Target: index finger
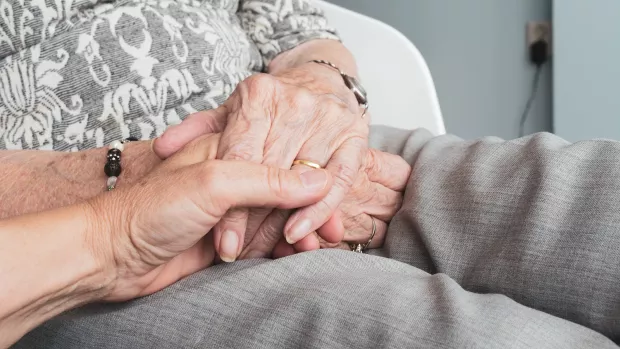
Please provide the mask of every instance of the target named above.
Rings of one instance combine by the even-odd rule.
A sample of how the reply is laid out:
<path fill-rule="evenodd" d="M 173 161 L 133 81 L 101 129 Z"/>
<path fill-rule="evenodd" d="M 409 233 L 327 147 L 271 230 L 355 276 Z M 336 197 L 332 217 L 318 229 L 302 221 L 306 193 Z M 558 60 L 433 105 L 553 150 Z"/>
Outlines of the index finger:
<path fill-rule="evenodd" d="M 264 144 L 269 133 L 271 124 L 268 111 L 266 107 L 265 98 L 256 92 L 255 83 L 256 79 L 249 78 L 239 85 L 227 103 L 228 113 L 228 121 L 219 143 L 217 158 L 224 160 L 239 160 L 257 163 L 263 163 Z M 245 208 L 235 208 L 227 213 L 213 229 L 216 250 L 224 261 L 234 261 L 242 251 L 248 222 L 249 210 Z"/>
<path fill-rule="evenodd" d="M 331 173 L 334 178 L 334 184 L 326 197 L 317 203 L 301 209 L 291 216 L 285 227 L 284 233 L 288 243 L 293 244 L 324 225 L 340 205 L 351 188 L 362 167 L 363 162 L 363 158 L 366 153 L 367 145 L 366 141 L 360 137 L 352 137 L 345 141 L 339 149 L 334 152 L 325 169 Z M 343 235 L 339 233 L 320 237 L 329 242 L 337 242 L 342 240 Z"/>
<path fill-rule="evenodd" d="M 222 132 L 223 128 L 226 123 L 227 113 L 227 108 L 223 105 L 216 109 L 195 113 L 190 115 L 179 124 L 170 127 L 159 137 L 153 140 L 153 150 L 160 159 L 166 159 L 177 152 L 190 142 L 200 136 L 205 134 Z"/>

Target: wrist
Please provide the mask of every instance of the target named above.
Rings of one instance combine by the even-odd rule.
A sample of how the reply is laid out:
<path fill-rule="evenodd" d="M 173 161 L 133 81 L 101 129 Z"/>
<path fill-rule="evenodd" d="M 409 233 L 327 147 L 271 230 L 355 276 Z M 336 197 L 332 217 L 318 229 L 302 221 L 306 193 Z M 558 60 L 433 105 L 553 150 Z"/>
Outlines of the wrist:
<path fill-rule="evenodd" d="M 133 184 L 142 178 L 162 161 L 151 149 L 151 141 L 136 141 L 123 144 L 124 149 L 121 154 L 121 165 L 122 171 L 118 177 L 116 187 L 125 187 Z M 99 169 L 101 177 L 100 187 L 107 191 L 106 185 L 108 177 L 104 172 L 104 167 L 106 164 L 108 151 L 111 149 L 107 146 L 101 149 L 102 154 L 98 154 L 100 165 Z"/>
<path fill-rule="evenodd" d="M 274 74 L 279 79 L 284 82 L 290 84 L 304 87 L 316 94 L 329 94 L 334 95 L 341 99 L 346 101 L 351 96 L 351 92 L 345 85 L 342 77 L 338 71 L 328 66 L 309 61 L 296 67 Z"/>
<path fill-rule="evenodd" d="M 61 160 L 51 169 L 66 182 L 65 188 L 74 188 L 77 184 L 82 190 L 69 190 L 77 193 L 78 197 L 64 205 L 72 204 L 93 198 L 107 190 L 107 177 L 104 171 L 109 146 L 75 153 L 64 154 Z M 150 141 L 139 141 L 126 144 L 123 152 L 121 161 L 122 171 L 118 178 L 117 187 L 124 187 L 134 183 L 147 174 L 162 161 L 150 150 Z"/>
<path fill-rule="evenodd" d="M 100 196 L 77 205 L 77 209 L 81 211 L 83 215 L 85 223 L 84 243 L 85 249 L 85 253 L 90 261 L 93 274 L 98 276 L 92 279 L 91 288 L 99 291 L 94 296 L 93 301 L 98 301 L 106 298 L 111 293 L 118 278 L 117 264 L 114 247 L 115 240 L 114 236 L 115 230 L 114 218 L 117 215 L 113 214 L 115 205 L 106 205 L 112 193 L 100 195 Z"/>
<path fill-rule="evenodd" d="M 293 49 L 284 52 L 277 56 L 270 64 L 267 71 L 272 74 L 276 74 L 284 70 L 305 65 L 308 61 L 315 60 L 327 60 L 333 63 L 346 73 L 352 76 L 357 76 L 357 66 L 351 53 L 340 41 L 325 39 L 317 39 L 302 44 Z"/>

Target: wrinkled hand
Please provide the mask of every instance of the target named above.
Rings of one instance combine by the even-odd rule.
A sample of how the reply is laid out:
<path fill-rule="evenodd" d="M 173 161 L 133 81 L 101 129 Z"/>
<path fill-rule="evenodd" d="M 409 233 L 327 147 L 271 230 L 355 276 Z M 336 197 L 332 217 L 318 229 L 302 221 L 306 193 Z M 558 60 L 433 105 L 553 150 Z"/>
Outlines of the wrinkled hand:
<path fill-rule="evenodd" d="M 320 241 L 320 248 L 336 248 L 349 249 L 349 243 L 366 243 L 370 237 L 372 229 L 372 218 L 376 224 L 376 233 L 369 248 L 377 248 L 382 246 L 387 230 L 388 224 L 402 205 L 403 193 L 410 176 L 411 168 L 405 160 L 398 156 L 372 149 L 368 149 L 364 164 L 364 171 L 357 178 L 355 183 L 336 213 L 326 224 L 319 229 L 319 234 L 326 231 L 331 235 L 335 235 L 334 231 L 344 231 L 343 241 L 335 242 Z M 277 231 L 277 223 L 255 235 L 241 254 L 241 258 L 271 257 L 278 258 L 305 251 L 317 249 L 319 245 L 310 244 L 305 241 L 301 241 L 293 245 L 288 244 L 282 237 L 281 230 Z"/>
<path fill-rule="evenodd" d="M 286 239 L 291 243 L 318 243 L 314 236 L 310 234 L 326 223 L 343 201 L 359 174 L 367 147 L 368 131 L 368 118 L 361 118 L 362 111 L 351 91 L 347 89 L 338 73 L 323 65 L 308 63 L 299 67 L 281 72 L 277 75 L 257 74 L 240 83 L 235 91 L 220 108 L 192 115 L 178 125 L 166 131 L 154 144 L 154 150 L 161 158 L 165 158 L 182 148 L 186 143 L 202 134 L 223 131 L 216 158 L 226 160 L 244 160 L 290 170 L 294 159 L 304 159 L 318 163 L 334 176 L 334 184 L 329 193 L 321 201 L 299 210 L 288 217 L 288 213 L 282 211 L 235 209 L 227 213 L 214 230 L 215 248 L 225 262 L 235 260 L 242 251 L 245 231 L 252 235 L 259 233 L 264 221 L 280 221 L 284 216 L 289 218 L 283 228 Z M 343 239 L 342 231 L 332 230 L 318 231 L 322 239 L 331 242 L 338 242 Z M 236 249 L 222 245 L 221 236 L 225 234 L 237 234 L 239 243 Z M 296 166 L 302 172 L 310 169 L 304 166 Z"/>
<path fill-rule="evenodd" d="M 115 276 L 112 291 L 105 300 L 112 301 L 125 300 L 153 293 L 213 263 L 215 253 L 211 234 L 207 234 L 229 209 L 240 207 L 277 207 L 287 209 L 306 206 L 317 202 L 326 196 L 333 182 L 332 177 L 324 170 L 315 170 L 301 174 L 295 171 L 278 169 L 247 162 L 214 160 L 220 138 L 216 133 L 200 137 L 189 144 L 181 151 L 165 161 L 143 179 L 135 184 L 97 197 L 90 202 L 99 228 L 89 241 L 96 241 L 96 249 L 105 261 L 105 265 L 114 265 Z M 234 234 L 221 237 L 222 245 L 238 245 L 238 237 Z M 100 233 L 109 230 L 109 235 Z"/>

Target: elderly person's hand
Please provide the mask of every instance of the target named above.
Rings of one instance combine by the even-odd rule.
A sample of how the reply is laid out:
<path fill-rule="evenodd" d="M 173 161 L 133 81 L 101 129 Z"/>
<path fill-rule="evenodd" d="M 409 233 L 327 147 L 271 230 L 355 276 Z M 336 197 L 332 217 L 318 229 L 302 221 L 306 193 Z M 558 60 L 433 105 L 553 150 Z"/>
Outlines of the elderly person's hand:
<path fill-rule="evenodd" d="M 114 222 L 105 229 L 111 233 L 108 237 L 97 230 L 95 240 L 108 242 L 98 246 L 101 255 L 106 256 L 115 267 L 114 284 L 105 300 L 124 300 L 153 293 L 184 277 L 210 265 L 215 257 L 212 235 L 207 234 L 229 209 L 240 207 L 265 207 L 296 208 L 312 204 L 324 198 L 330 189 L 332 182 L 331 176 L 324 170 L 308 171 L 302 174 L 296 171 L 278 169 L 248 162 L 210 160 L 215 158 L 220 135 L 212 134 L 197 138 L 179 152 L 165 161 L 149 175 L 135 185 L 99 197 L 92 201 L 95 213 L 105 215 L 96 222 Z"/>
<path fill-rule="evenodd" d="M 244 160 L 289 170 L 296 159 L 308 160 L 322 166 L 334 176 L 334 185 L 324 199 L 292 214 L 284 227 L 284 235 L 289 243 L 296 243 L 307 238 L 315 238 L 310 234 L 326 223 L 344 199 L 360 172 L 367 149 L 368 127 L 368 116 L 362 117 L 363 111 L 354 95 L 345 85 L 339 73 L 325 65 L 314 63 L 306 63 L 271 75 L 261 74 L 252 76 L 241 83 L 227 101 L 218 109 L 195 114 L 165 132 L 154 144 L 154 150 L 160 157 L 165 158 L 182 148 L 189 141 L 204 133 L 224 131 L 217 154 L 217 159 L 230 160 Z M 235 209 L 228 213 L 214 229 L 215 248 L 225 262 L 235 260 L 241 252 L 244 244 L 244 233 L 254 234 L 266 218 L 272 210 L 254 210 L 250 215 L 247 209 Z M 318 232 L 327 242 L 339 242 L 343 240 L 342 231 L 332 229 Z M 279 219 L 286 215 L 281 212 L 272 212 Z M 311 168 L 301 165 L 296 165 L 303 171 Z M 236 244 L 236 248 L 227 248 Z"/>
<path fill-rule="evenodd" d="M 376 232 L 368 248 L 377 248 L 382 246 L 387 230 L 387 226 L 396 213 L 401 207 L 404 190 L 410 177 L 411 167 L 405 160 L 398 156 L 373 149 L 368 149 L 364 164 L 364 169 L 334 216 L 323 226 L 319 230 L 319 234 L 327 231 L 328 235 L 337 235 L 344 229 L 344 240 L 339 242 L 328 242 L 321 239 L 320 244 L 312 240 L 299 242 L 293 245 L 288 244 L 282 237 L 281 228 L 278 224 L 278 220 L 266 220 L 242 252 L 240 258 L 255 258 L 272 256 L 278 258 L 300 252 L 322 248 L 337 248 L 350 249 L 350 244 L 366 244 L 371 237 L 374 221 Z"/>

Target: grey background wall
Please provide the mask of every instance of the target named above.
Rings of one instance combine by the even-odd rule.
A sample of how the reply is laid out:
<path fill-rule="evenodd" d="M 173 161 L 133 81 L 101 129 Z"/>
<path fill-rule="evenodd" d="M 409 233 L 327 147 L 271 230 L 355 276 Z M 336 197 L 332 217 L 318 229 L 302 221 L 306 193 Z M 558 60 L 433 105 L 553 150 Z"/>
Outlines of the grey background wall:
<path fill-rule="evenodd" d="M 554 37 L 556 56 L 554 63 L 554 120 L 555 130 L 558 135 L 571 141 L 595 138 L 608 138 L 620 140 L 620 42 L 620 20 L 620 0 L 560 0 L 553 3 Z"/>
<path fill-rule="evenodd" d="M 551 19 L 551 0 L 338 0 L 328 1 L 381 20 L 393 26 L 405 34 L 419 49 L 427 61 L 434 79 L 448 132 L 466 138 L 474 138 L 491 135 L 506 138 L 518 137 L 519 119 L 530 92 L 535 69 L 528 63 L 525 39 L 525 25 L 529 20 Z M 551 67 L 547 65 L 542 73 L 538 93 L 525 128 L 526 133 L 552 130 Z"/>

